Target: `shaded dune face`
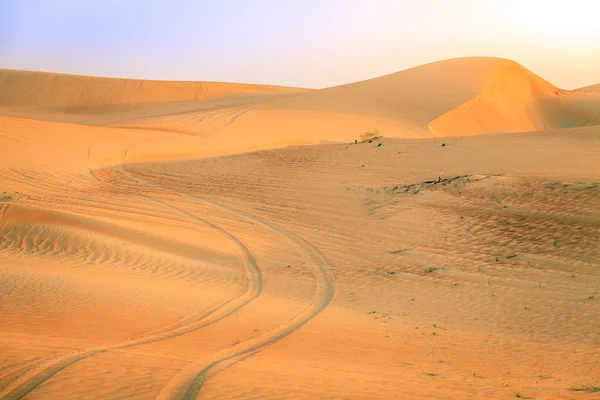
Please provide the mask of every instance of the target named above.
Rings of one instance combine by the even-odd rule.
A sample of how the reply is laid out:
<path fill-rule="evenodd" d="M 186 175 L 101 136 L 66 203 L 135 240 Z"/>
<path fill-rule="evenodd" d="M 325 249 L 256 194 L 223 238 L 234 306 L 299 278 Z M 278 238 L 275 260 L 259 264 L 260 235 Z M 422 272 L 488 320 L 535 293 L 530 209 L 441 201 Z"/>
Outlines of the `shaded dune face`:
<path fill-rule="evenodd" d="M 441 136 L 451 136 L 468 135 L 492 132 L 514 132 L 539 131 L 596 125 L 600 124 L 598 109 L 600 105 L 600 95 L 591 91 L 571 91 L 560 89 L 516 63 L 512 63 L 499 69 L 493 74 L 480 94 L 462 105 L 438 117 L 429 124 L 430 130 Z"/>

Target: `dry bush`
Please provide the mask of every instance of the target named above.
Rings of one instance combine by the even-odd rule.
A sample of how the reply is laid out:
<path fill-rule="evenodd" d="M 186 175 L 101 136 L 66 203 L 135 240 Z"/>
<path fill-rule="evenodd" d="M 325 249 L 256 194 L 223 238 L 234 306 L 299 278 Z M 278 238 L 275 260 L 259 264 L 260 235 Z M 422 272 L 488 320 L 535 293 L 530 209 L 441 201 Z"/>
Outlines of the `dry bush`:
<path fill-rule="evenodd" d="M 380 133 L 378 129 L 373 129 L 375 130 L 369 130 L 365 132 L 360 135 L 360 141 L 361 143 L 368 142 L 380 137 Z"/>

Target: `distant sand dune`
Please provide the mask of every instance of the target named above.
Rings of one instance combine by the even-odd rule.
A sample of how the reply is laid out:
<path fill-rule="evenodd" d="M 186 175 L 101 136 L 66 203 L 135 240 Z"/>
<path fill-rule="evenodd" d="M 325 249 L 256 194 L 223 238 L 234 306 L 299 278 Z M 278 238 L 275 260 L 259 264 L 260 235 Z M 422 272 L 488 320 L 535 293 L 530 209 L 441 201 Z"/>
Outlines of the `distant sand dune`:
<path fill-rule="evenodd" d="M 558 88 L 513 61 L 498 58 L 472 57 L 444 60 L 364 81 L 318 90 L 262 85 L 207 82 L 180 82 L 103 78 L 36 72 L 0 70 L 0 114 L 12 116 L 88 125 L 99 125 L 161 131 L 204 137 L 218 143 L 223 137 L 236 138 L 238 152 L 291 144 L 351 141 L 366 130 L 378 128 L 384 136 L 411 138 L 438 136 L 461 136 L 491 132 L 520 132 L 596 125 L 600 123 L 598 112 L 600 105 L 599 84 L 569 92 Z M 224 154 L 222 149 L 214 154 Z"/>
<path fill-rule="evenodd" d="M 593 93 L 561 90 L 515 62 L 497 70 L 492 76 L 481 93 L 476 97 L 432 121 L 429 126 L 432 131 L 441 136 L 455 136 L 497 131 L 519 132 L 588 126 L 600 124 L 600 95 Z"/>
<path fill-rule="evenodd" d="M 592 85 L 584 87 L 577 89 L 577 91 L 600 91 L 600 84 L 594 84 L 596 85 Z"/>
<path fill-rule="evenodd" d="M 264 85 L 209 82 L 160 81 L 95 77 L 41 72 L 6 70 L 0 70 L 0 106 L 32 107 L 65 112 L 112 112 L 125 109 L 131 109 L 142 104 L 197 101 L 222 96 L 245 93 L 288 93 L 308 90 L 295 88 Z"/>
<path fill-rule="evenodd" d="M 217 143 L 225 137 L 236 137 L 235 146 L 243 147 L 246 151 L 292 144 L 303 144 L 352 141 L 366 130 L 378 128 L 384 136 L 413 138 L 432 137 L 432 132 L 427 128 L 430 121 L 480 93 L 492 73 L 512 61 L 495 58 L 476 57 L 471 58 L 444 60 L 377 78 L 345 85 L 302 93 L 286 93 L 266 95 L 240 96 L 208 102 L 187 103 L 169 109 L 161 108 L 162 112 L 149 112 L 144 115 L 128 114 L 119 120 L 111 120 L 108 125 L 149 129 L 175 129 L 182 134 L 209 136 L 212 143 Z"/>
<path fill-rule="evenodd" d="M 247 150 L 292 144 L 340 141 L 351 141 L 367 129 L 377 128 L 386 136 L 415 138 L 433 136 L 427 127 L 430 121 L 479 94 L 492 73 L 512 61 L 496 58 L 475 57 L 445 60 L 417 67 L 396 73 L 360 82 L 315 91 L 283 87 L 204 82 L 168 82 L 114 79 L 4 70 L 0 74 L 0 113 L 11 116 L 49 120 L 87 125 L 106 125 L 164 130 L 200 136 L 218 129 L 218 136 L 232 136 L 251 143 L 264 143 L 259 147 L 245 146 Z"/>

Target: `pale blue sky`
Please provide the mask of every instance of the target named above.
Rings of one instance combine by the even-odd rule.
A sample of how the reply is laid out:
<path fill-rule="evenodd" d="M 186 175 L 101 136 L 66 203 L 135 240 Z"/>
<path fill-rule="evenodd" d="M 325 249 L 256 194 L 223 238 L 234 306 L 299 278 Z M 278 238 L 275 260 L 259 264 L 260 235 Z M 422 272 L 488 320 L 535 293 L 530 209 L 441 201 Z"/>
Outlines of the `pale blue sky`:
<path fill-rule="evenodd" d="M 369 78 L 446 58 L 481 55 L 512 58 L 559 86 L 572 88 L 600 82 L 600 0 L 233 0 L 194 1 L 158 0 L 0 0 L 0 68 L 24 69 L 95 75 L 151 79 L 202 80 L 264 83 L 311 87 L 325 87 Z"/>

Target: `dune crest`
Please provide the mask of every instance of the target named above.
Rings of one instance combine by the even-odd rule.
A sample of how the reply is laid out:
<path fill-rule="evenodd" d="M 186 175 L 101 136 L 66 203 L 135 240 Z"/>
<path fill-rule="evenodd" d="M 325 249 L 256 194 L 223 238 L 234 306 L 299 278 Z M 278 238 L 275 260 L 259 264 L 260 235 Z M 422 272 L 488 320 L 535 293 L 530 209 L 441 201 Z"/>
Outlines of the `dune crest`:
<path fill-rule="evenodd" d="M 584 87 L 577 89 L 577 91 L 582 91 L 593 92 L 600 91 L 600 84 L 594 84 L 596 85 L 592 85 Z"/>
<path fill-rule="evenodd" d="M 107 112 L 133 109 L 135 105 L 146 104 L 197 101 L 217 97 L 245 93 L 285 93 L 307 91 L 308 89 L 264 85 L 195 81 L 164 81 L 110 78 L 28 71 L 0 70 L 0 106 L 19 107 L 28 107 L 67 112 Z"/>
<path fill-rule="evenodd" d="M 494 72 L 480 94 L 462 105 L 438 117 L 429 124 L 429 129 L 439 136 L 458 136 L 492 132 L 521 132 L 578 127 L 599 124 L 600 120 L 594 111 L 600 102 L 600 95 L 560 89 L 517 63 L 511 63 Z"/>

